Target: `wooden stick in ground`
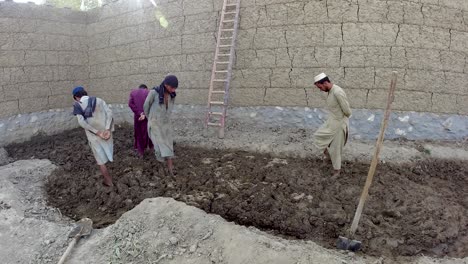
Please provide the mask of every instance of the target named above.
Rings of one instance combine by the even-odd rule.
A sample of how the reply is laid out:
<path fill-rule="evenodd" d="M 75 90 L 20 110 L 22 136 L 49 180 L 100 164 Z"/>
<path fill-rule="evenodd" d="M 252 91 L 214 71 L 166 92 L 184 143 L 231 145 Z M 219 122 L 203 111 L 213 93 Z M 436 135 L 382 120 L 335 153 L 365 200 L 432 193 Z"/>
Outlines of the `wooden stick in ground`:
<path fill-rule="evenodd" d="M 393 70 L 392 76 L 387 102 L 384 118 L 381 126 L 374 153 L 368 174 L 363 191 L 360 198 L 349 233 L 350 238 L 354 237 L 355 232 L 356 232 L 366 199 L 367 199 L 370 186 L 373 180 L 374 174 L 379 160 L 379 156 L 382 145 L 383 140 L 388 121 L 391 111 L 391 105 L 393 101 L 394 97 L 394 93 L 397 79 L 397 72 Z"/>

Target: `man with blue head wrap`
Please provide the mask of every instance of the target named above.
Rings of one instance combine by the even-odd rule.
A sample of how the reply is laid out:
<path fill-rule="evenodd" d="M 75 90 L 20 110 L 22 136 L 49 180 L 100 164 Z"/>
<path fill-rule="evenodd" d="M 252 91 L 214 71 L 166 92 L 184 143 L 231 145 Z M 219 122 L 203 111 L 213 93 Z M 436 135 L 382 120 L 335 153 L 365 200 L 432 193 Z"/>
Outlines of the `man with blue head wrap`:
<path fill-rule="evenodd" d="M 158 161 L 162 162 L 167 161 L 168 169 L 171 174 L 174 175 L 173 164 L 172 160 L 174 156 L 172 123 L 170 118 L 172 113 L 173 108 L 176 95 L 176 90 L 178 86 L 178 80 L 176 76 L 172 75 L 168 75 L 159 86 L 153 88 L 149 93 L 144 104 L 144 114 L 148 120 L 148 133 L 154 145 L 155 154 Z"/>
<path fill-rule="evenodd" d="M 109 173 L 105 164 L 113 161 L 113 137 L 112 139 L 113 123 L 112 113 L 107 105 L 102 99 L 95 97 L 90 97 L 82 86 L 74 88 L 72 92 L 73 98 L 74 98 L 73 113 L 77 118 L 79 125 L 85 130 L 89 145 L 104 177 L 104 184 L 108 186 L 112 186 L 112 178 Z"/>

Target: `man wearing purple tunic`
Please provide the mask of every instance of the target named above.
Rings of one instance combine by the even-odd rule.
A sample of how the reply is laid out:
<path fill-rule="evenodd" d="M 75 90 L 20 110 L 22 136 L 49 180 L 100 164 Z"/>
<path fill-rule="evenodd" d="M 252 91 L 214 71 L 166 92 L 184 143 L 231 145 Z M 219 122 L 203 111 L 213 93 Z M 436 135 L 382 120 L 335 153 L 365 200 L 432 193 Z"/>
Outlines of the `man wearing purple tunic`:
<path fill-rule="evenodd" d="M 148 121 L 144 113 L 143 105 L 149 92 L 145 84 L 141 84 L 138 89 L 135 89 L 130 93 L 129 102 L 128 104 L 134 114 L 134 147 L 137 151 L 140 156 L 143 156 L 146 148 L 148 147 L 151 149 L 153 148 L 153 144 L 151 140 L 148 135 L 147 125 Z"/>

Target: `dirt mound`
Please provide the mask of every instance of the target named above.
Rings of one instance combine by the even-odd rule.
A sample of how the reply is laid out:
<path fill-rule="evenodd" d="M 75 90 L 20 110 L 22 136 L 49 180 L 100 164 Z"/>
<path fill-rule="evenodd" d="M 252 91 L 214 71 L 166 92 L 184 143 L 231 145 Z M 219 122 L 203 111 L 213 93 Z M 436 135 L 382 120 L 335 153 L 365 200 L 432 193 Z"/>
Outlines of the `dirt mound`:
<path fill-rule="evenodd" d="M 158 197 L 144 200 L 130 211 L 125 213 L 112 225 L 93 233 L 89 238 L 83 239 L 73 253 L 67 264 L 111 263 L 116 264 L 125 264 L 129 263 L 140 264 L 156 263 L 161 264 L 240 264 L 244 263 L 261 264 L 342 264 L 346 263 L 361 264 L 391 264 L 391 262 L 367 256 L 360 256 L 343 252 L 327 250 L 316 244 L 308 241 L 288 240 L 262 232 L 255 228 L 236 225 L 231 222 L 227 222 L 217 215 L 205 213 L 201 210 L 170 198 Z M 412 258 L 410 262 L 404 260 L 396 263 L 427 264 L 436 264 L 435 262 L 420 258 Z M 464 264 L 458 260 L 441 262 L 437 261 L 437 264 Z"/>
<path fill-rule="evenodd" d="M 49 160 L 22 160 L 0 167 L 0 233 L 2 237 L 0 241 L 0 257 L 1 263 L 31 263 L 42 264 L 57 263 L 61 255 L 65 250 L 71 225 L 68 220 L 63 217 L 57 209 L 46 205 L 46 197 L 43 186 L 45 179 L 56 167 Z"/>
<path fill-rule="evenodd" d="M 329 181 L 329 165 L 315 159 L 281 158 L 268 155 L 239 151 L 217 150 L 177 145 L 175 166 L 178 172 L 176 178 L 165 175 L 160 165 L 151 154 L 141 161 L 134 156 L 132 130 L 128 127 L 118 129 L 115 135 L 115 162 L 110 167 L 116 186 L 112 188 L 103 188 L 98 171 L 82 130 L 78 129 L 51 137 L 36 137 L 30 142 L 8 146 L 7 150 L 14 159 L 37 158 L 48 158 L 62 168 L 50 176 L 47 186 L 50 204 L 59 208 L 65 214 L 73 218 L 91 217 L 98 228 L 111 224 L 123 213 L 149 197 L 170 197 L 247 226 L 254 226 L 273 233 L 297 238 L 313 240 L 332 249 L 338 235 L 344 235 L 351 221 L 369 165 L 357 162 L 344 163 L 344 170 L 338 181 Z M 373 255 L 416 255 L 422 253 L 426 255 L 462 257 L 468 256 L 468 163 L 444 160 L 426 160 L 405 165 L 380 164 L 357 233 L 358 238 L 364 242 L 364 252 Z"/>

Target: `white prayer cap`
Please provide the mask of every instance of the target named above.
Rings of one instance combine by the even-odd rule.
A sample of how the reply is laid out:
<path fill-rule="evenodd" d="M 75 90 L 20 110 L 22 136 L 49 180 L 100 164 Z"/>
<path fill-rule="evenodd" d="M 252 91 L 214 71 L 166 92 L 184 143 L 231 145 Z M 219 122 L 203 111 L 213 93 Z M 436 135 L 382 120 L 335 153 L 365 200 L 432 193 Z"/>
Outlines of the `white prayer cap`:
<path fill-rule="evenodd" d="M 323 79 L 327 77 L 328 76 L 324 73 L 322 73 L 318 74 L 318 75 L 314 77 L 314 83 L 318 82 Z"/>

